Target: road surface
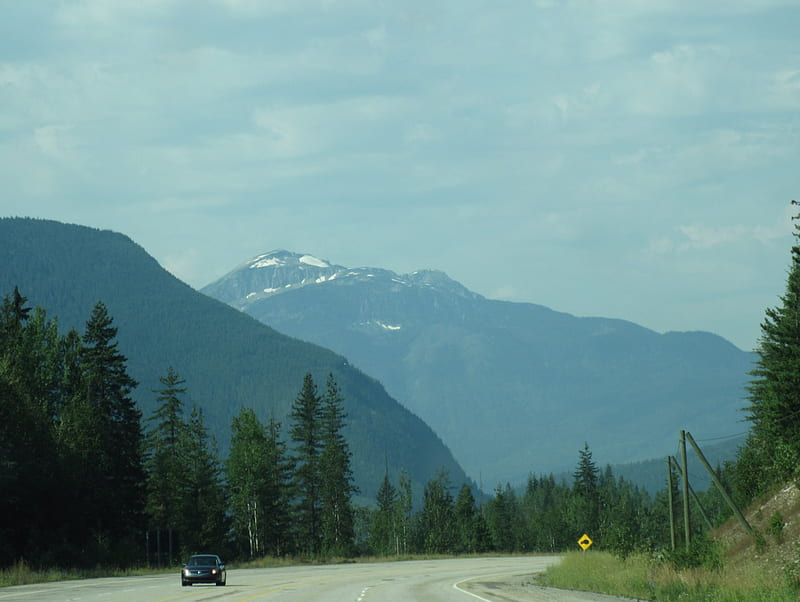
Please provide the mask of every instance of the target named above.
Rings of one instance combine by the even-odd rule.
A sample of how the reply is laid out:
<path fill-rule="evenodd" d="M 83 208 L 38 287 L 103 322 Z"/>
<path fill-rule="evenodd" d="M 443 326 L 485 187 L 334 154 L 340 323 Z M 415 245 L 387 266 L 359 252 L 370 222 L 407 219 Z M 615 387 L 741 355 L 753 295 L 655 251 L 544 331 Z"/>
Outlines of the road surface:
<path fill-rule="evenodd" d="M 251 601 L 300 602 L 577 602 L 621 600 L 606 596 L 541 588 L 532 584 L 533 575 L 559 560 L 557 556 L 531 556 L 525 557 L 469 558 L 287 567 L 263 569 L 233 569 L 227 572 L 227 586 L 201 585 L 181 588 L 179 574 L 83 580 L 0 588 L 0 602 L 157 602 L 180 601 L 247 602 Z"/>

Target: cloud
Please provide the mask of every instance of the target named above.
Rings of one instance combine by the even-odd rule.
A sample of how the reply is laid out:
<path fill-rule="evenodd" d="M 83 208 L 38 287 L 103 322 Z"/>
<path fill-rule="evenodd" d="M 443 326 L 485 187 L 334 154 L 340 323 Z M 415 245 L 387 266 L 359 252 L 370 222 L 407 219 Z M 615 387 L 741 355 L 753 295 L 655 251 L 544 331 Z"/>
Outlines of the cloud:
<path fill-rule="evenodd" d="M 71 128 L 70 126 L 43 126 L 35 129 L 33 138 L 37 149 L 46 157 L 57 159 L 64 159 L 71 155 L 74 149 L 72 144 L 68 139 Z"/>
<path fill-rule="evenodd" d="M 650 240 L 648 250 L 652 255 L 661 255 L 699 251 L 706 251 L 721 247 L 729 248 L 756 243 L 763 246 L 770 246 L 777 241 L 785 240 L 792 235 L 791 209 L 787 209 L 780 219 L 771 224 L 760 224 L 746 225 L 738 224 L 723 226 L 694 223 L 676 226 L 676 236 L 663 235 L 655 237 Z"/>
<path fill-rule="evenodd" d="M 776 257 L 782 279 L 788 218 L 783 209 L 796 185 L 800 83 L 796 24 L 800 10 L 793 1 L 583 0 L 489 3 L 480 1 L 252 0 L 76 0 L 41 9 L 39 3 L 7 3 L 0 27 L 0 175 L 4 185 L 3 211 L 23 210 L 125 231 L 193 284 L 206 284 L 203 270 L 230 268 L 271 240 L 344 262 L 438 268 L 467 276 L 478 291 L 565 306 L 579 313 L 598 313 L 574 305 L 574 283 L 590 279 L 593 294 L 580 302 L 614 309 L 619 302 L 604 281 L 665 298 L 681 288 L 682 262 L 724 265 L 764 265 Z"/>

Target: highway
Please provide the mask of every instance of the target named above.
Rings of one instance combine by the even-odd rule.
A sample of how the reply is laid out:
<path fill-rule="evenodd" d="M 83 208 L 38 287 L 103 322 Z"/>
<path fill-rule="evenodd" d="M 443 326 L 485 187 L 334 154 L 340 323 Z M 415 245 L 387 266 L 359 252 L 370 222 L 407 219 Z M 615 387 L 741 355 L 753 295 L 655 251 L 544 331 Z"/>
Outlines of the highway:
<path fill-rule="evenodd" d="M 233 569 L 228 571 L 227 586 L 201 585 L 181 587 L 178 571 L 173 575 L 142 576 L 83 580 L 0 588 L 0 602 L 152 602 L 185 601 L 241 602 L 258 601 L 297 602 L 480 602 L 579 602 L 617 599 L 598 595 L 546 589 L 532 585 L 532 575 L 559 561 L 557 556 L 528 556 L 522 557 L 460 558 L 454 559 L 284 567 L 264 569 Z"/>

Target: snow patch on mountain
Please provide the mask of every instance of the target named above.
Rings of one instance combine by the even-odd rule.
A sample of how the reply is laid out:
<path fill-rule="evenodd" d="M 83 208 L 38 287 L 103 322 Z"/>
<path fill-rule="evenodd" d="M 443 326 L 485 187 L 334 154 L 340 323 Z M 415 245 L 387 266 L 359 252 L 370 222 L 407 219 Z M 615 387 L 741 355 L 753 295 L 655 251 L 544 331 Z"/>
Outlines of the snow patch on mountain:
<path fill-rule="evenodd" d="M 264 254 L 252 259 L 248 267 L 251 269 L 255 269 L 285 265 L 285 262 L 278 258 L 274 257 L 269 254 Z"/>
<path fill-rule="evenodd" d="M 330 264 L 322 260 L 310 255 L 304 255 L 299 258 L 300 262 L 305 264 L 310 265 L 315 267 L 324 268 L 330 267 Z"/>
<path fill-rule="evenodd" d="M 384 330 L 392 332 L 397 331 L 402 329 L 402 325 L 392 324 L 386 323 L 380 320 L 374 319 L 376 320 L 372 320 L 360 323 L 361 326 L 371 327 L 372 326 L 376 326 Z"/>

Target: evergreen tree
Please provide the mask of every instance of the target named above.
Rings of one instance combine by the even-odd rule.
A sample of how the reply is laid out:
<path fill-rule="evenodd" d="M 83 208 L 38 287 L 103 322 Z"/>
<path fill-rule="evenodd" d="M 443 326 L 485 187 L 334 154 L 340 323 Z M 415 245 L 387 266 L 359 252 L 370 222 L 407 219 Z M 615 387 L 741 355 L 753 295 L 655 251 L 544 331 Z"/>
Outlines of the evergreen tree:
<path fill-rule="evenodd" d="M 487 505 L 487 523 L 492 539 L 493 549 L 499 552 L 508 553 L 517 551 L 517 520 L 519 515 L 516 495 L 509 483 L 504 487 L 498 484 L 495 490 L 495 496 Z"/>
<path fill-rule="evenodd" d="M 376 508 L 372 517 L 370 533 L 370 545 L 374 553 L 380 555 L 398 554 L 399 540 L 396 521 L 396 512 L 397 490 L 390 482 L 387 465 L 382 483 L 376 494 Z"/>
<path fill-rule="evenodd" d="M 173 544 L 175 534 L 185 531 L 187 476 L 187 455 L 184 447 L 190 439 L 183 416 L 183 403 L 181 396 L 186 393 L 185 382 L 171 366 L 166 375 L 159 378 L 164 388 L 156 391 L 158 406 L 149 420 L 154 424 L 146 436 L 145 466 L 147 477 L 147 495 L 146 508 L 152 528 L 167 534 L 168 561 L 173 563 L 177 550 Z"/>
<path fill-rule="evenodd" d="M 355 491 L 351 466 L 351 453 L 343 432 L 346 415 L 340 390 L 332 374 L 329 374 L 325 395 L 322 400 L 320 413 L 321 421 L 322 450 L 320 459 L 322 544 L 324 553 L 330 556 L 349 556 L 353 554 L 354 519 L 351 496 Z"/>
<path fill-rule="evenodd" d="M 183 503 L 184 524 L 185 528 L 182 534 L 184 555 L 203 551 L 223 548 L 228 525 L 226 517 L 227 503 L 223 481 L 221 465 L 219 461 L 215 442 L 210 438 L 204 422 L 203 413 L 199 407 L 193 407 L 186 432 L 187 438 L 183 447 L 185 453 L 182 459 L 186 473 L 186 488 Z"/>
<path fill-rule="evenodd" d="M 289 511 L 290 490 L 292 474 L 292 464 L 287 455 L 286 446 L 282 439 L 281 432 L 281 423 L 272 416 L 266 428 L 266 438 L 265 459 L 266 471 L 262 503 L 265 510 L 264 530 L 265 552 L 277 557 L 282 556 L 289 552 L 291 547 L 291 521 Z"/>
<path fill-rule="evenodd" d="M 322 490 L 320 458 L 323 443 L 322 438 L 322 418 L 321 401 L 311 374 L 305 374 L 302 388 L 292 406 L 291 415 L 293 422 L 290 432 L 294 447 L 295 468 L 294 473 L 294 485 L 297 497 L 295 509 L 294 523 L 297 529 L 298 544 L 303 552 L 316 556 L 322 551 Z"/>
<path fill-rule="evenodd" d="M 589 533 L 598 533 L 599 525 L 600 500 L 599 489 L 599 471 L 593 460 L 591 452 L 587 443 L 585 443 L 584 449 L 579 452 L 579 462 L 573 475 L 574 481 L 573 489 L 572 520 L 575 529 L 582 532 L 576 535 L 580 536 L 583 532 Z"/>
<path fill-rule="evenodd" d="M 138 383 L 127 374 L 126 358 L 118 349 L 116 340 L 117 330 L 104 304 L 98 301 L 87 324 L 80 356 L 82 376 L 81 384 L 84 403 L 81 428 L 97 430 L 81 433 L 86 443 L 82 450 L 86 465 L 94 464 L 93 477 L 86 505 L 95 528 L 95 537 L 99 553 L 114 553 L 121 563 L 133 560 L 122 556 L 143 525 L 144 511 L 144 472 L 142 455 L 143 441 L 140 412 L 130 395 Z"/>
<path fill-rule="evenodd" d="M 463 484 L 455 501 L 454 508 L 454 519 L 456 539 L 454 551 L 458 553 L 475 553 L 485 551 L 485 541 L 481 541 L 481 525 L 482 517 L 477 511 L 471 487 L 467 484 Z"/>
<path fill-rule="evenodd" d="M 565 531 L 563 505 L 563 496 L 555 482 L 552 474 L 548 477 L 537 478 L 529 474 L 525 491 L 520 503 L 521 520 L 522 524 L 520 528 L 524 540 L 522 546 L 524 550 L 551 552 L 562 549 L 563 535 Z"/>
<path fill-rule="evenodd" d="M 395 515 L 394 521 L 396 532 L 396 553 L 401 555 L 408 554 L 411 550 L 412 543 L 413 521 L 412 508 L 413 508 L 412 485 L 410 475 L 402 468 L 398 480 L 397 496 L 394 515 Z"/>
<path fill-rule="evenodd" d="M 32 315 L 26 299 L 15 289 L 12 297 L 6 297 L 0 311 L 0 448 L 0 566 L 23 557 L 42 560 L 64 523 L 64 489 L 57 459 L 50 396 L 52 387 L 58 383 L 59 366 L 54 364 L 58 345 L 57 328 L 46 320 L 43 309 L 37 307 Z"/>
<path fill-rule="evenodd" d="M 795 223 L 795 242 L 791 250 L 791 259 L 785 292 L 781 298 L 781 306 L 767 309 L 765 318 L 761 325 L 761 335 L 756 351 L 758 358 L 749 391 L 748 419 L 754 424 L 746 446 L 755 450 L 748 459 L 757 459 L 759 464 L 751 468 L 756 472 L 749 477 L 756 483 L 754 489 L 758 491 L 772 482 L 783 481 L 796 476 L 800 462 L 800 225 Z M 758 476 L 759 468 L 764 476 Z M 800 213 L 794 219 L 800 218 Z"/>
<path fill-rule="evenodd" d="M 641 535 L 641 510 L 645 503 L 637 489 L 632 485 L 621 478 L 616 480 L 613 475 L 611 467 L 607 465 L 600 483 L 600 503 L 598 539 L 602 548 L 613 550 L 626 557 L 638 547 L 643 547 L 643 541 Z"/>

